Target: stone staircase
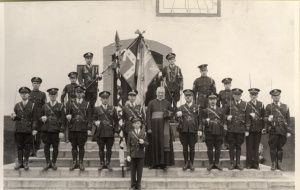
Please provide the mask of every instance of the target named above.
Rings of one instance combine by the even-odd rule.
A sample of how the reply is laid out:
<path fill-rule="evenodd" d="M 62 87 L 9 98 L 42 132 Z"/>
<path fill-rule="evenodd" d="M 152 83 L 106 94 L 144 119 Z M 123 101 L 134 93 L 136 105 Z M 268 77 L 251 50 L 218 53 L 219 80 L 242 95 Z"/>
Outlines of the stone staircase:
<path fill-rule="evenodd" d="M 174 144 L 175 162 L 175 166 L 168 168 L 168 171 L 144 169 L 142 183 L 142 189 L 202 189 L 231 189 L 245 189 L 249 190 L 254 189 L 276 189 L 280 190 L 291 189 L 295 189 L 294 176 L 277 170 L 272 172 L 269 166 L 260 165 L 261 170 L 245 169 L 243 171 L 235 170 L 228 170 L 229 160 L 228 150 L 222 151 L 220 164 L 224 167 L 223 171 L 213 170 L 207 172 L 208 161 L 206 153 L 206 147 L 204 143 L 197 143 L 196 148 L 195 165 L 196 169 L 192 173 L 190 170 L 182 171 L 183 160 L 182 147 L 178 139 Z M 77 169 L 73 171 L 69 170 L 72 160 L 70 151 L 71 147 L 70 143 L 61 142 L 58 161 L 57 160 L 58 169 L 54 172 L 51 168 L 47 171 L 43 171 L 42 166 L 46 165 L 43 150 L 38 151 L 37 157 L 31 157 L 29 163 L 30 170 L 26 171 L 24 169 L 14 170 L 14 164 L 4 165 L 4 189 L 65 189 L 130 189 L 130 171 L 125 171 L 125 177 L 122 179 L 122 172 L 119 161 L 119 150 L 118 139 L 116 139 L 114 144 L 111 164 L 113 167 L 113 171 L 104 170 L 100 172 L 96 169 L 99 165 L 98 147 L 95 142 L 87 142 L 85 147 L 86 149 L 84 164 L 86 168 L 84 172 Z M 245 157 L 241 157 L 241 165 L 245 167 Z"/>

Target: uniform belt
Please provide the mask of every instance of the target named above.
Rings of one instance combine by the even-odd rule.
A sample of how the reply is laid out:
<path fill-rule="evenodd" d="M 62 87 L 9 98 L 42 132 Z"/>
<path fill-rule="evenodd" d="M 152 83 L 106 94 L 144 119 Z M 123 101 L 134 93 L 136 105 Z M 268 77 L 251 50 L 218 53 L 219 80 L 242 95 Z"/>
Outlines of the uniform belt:
<path fill-rule="evenodd" d="M 152 115 L 152 119 L 156 119 L 163 118 L 163 116 L 164 112 L 153 112 Z"/>

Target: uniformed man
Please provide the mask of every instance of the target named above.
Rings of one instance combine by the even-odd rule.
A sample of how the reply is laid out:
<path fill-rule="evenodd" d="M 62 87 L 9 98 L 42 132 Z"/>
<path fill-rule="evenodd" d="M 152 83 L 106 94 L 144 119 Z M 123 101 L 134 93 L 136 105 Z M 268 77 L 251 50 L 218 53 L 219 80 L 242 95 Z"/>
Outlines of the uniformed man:
<path fill-rule="evenodd" d="M 66 85 L 63 90 L 61 96 L 61 103 L 66 106 L 65 98 L 68 93 L 68 98 L 67 100 L 69 101 L 76 99 L 75 88 L 78 84 L 76 83 L 77 81 L 78 73 L 76 72 L 70 72 L 68 75 L 69 78 L 71 83 Z"/>
<path fill-rule="evenodd" d="M 227 142 L 229 143 L 229 147 L 230 163 L 229 170 L 231 170 L 235 168 L 239 170 L 243 170 L 242 166 L 240 165 L 241 147 L 241 146 L 244 142 L 245 136 L 249 136 L 248 128 L 246 128 L 245 117 L 246 112 L 247 104 L 246 102 L 241 100 L 241 98 L 243 90 L 242 90 L 238 88 L 235 88 L 231 90 L 233 95 L 234 100 L 229 102 L 226 106 L 225 109 L 225 116 L 227 120 L 228 133 L 227 136 Z M 236 165 L 234 165 L 234 155 L 236 149 Z M 225 129 L 226 131 L 226 126 Z"/>
<path fill-rule="evenodd" d="M 85 88 L 79 85 L 75 87 L 76 98 L 77 97 L 75 101 L 67 105 L 67 107 L 66 111 L 67 115 L 66 117 L 69 123 L 69 141 L 71 142 L 72 148 L 72 154 L 73 162 L 71 168 L 70 166 L 70 170 L 74 170 L 74 169 L 78 168 L 77 156 L 78 154 L 78 147 L 79 149 L 79 168 L 80 170 L 84 170 L 85 168 L 83 164 L 83 160 L 85 151 L 84 147 L 88 137 L 88 135 L 91 135 L 92 123 L 92 113 L 91 106 L 88 101 L 83 100 L 84 92 Z"/>
<path fill-rule="evenodd" d="M 98 85 L 98 80 L 101 80 L 102 78 L 102 74 L 99 74 L 99 70 L 97 65 L 92 65 L 93 55 L 93 53 L 89 52 L 88 52 L 83 55 L 84 59 L 85 57 L 86 65 L 82 67 L 79 71 L 78 80 L 80 85 L 85 87 L 86 88 L 85 95 L 85 101 L 89 102 L 90 103 L 92 108 L 94 108 L 97 99 Z"/>
<path fill-rule="evenodd" d="M 195 153 L 195 145 L 197 142 L 197 132 L 199 136 L 201 135 L 200 128 L 200 120 L 198 107 L 194 102 L 193 104 L 193 99 L 194 91 L 189 89 L 187 89 L 183 91 L 185 98 L 186 102 L 187 103 L 179 107 L 179 111 L 176 114 L 176 120 L 179 120 L 179 124 L 176 130 L 180 133 L 179 134 L 180 141 L 183 147 L 184 164 L 183 169 L 183 170 L 187 170 L 189 167 L 192 172 L 195 168 L 193 165 Z M 187 158 L 190 157 L 190 159 Z"/>
<path fill-rule="evenodd" d="M 264 104 L 261 102 L 257 100 L 258 94 L 260 90 L 256 88 L 251 88 L 247 91 L 249 91 L 251 100 L 248 102 L 246 112 L 246 125 L 248 129 L 249 133 L 249 134 L 246 138 L 246 165 L 247 169 L 251 169 L 252 168 L 260 170 L 259 169 L 259 146 L 261 139 L 261 135 L 267 131 L 264 127 Z"/>
<path fill-rule="evenodd" d="M 220 108 L 216 105 L 218 96 L 216 93 L 212 93 L 208 95 L 209 106 L 205 109 L 201 110 L 201 120 L 202 122 L 201 129 L 205 134 L 205 141 L 207 148 L 207 153 L 209 160 L 209 165 L 207 169 L 209 171 L 213 169 L 215 166 L 218 170 L 222 171 L 222 167 L 219 165 L 219 161 L 221 153 L 221 146 L 223 142 L 224 110 Z M 215 156 L 213 159 L 213 149 L 215 149 Z"/>
<path fill-rule="evenodd" d="M 16 170 L 24 167 L 25 171 L 29 169 L 28 163 L 30 151 L 32 144 L 33 137 L 37 132 L 37 114 L 35 104 L 29 101 L 28 98 L 31 91 L 29 88 L 25 87 L 21 87 L 19 90 L 20 96 L 21 94 L 22 101 L 16 104 L 14 108 L 14 112 L 11 115 L 12 120 L 15 121 L 15 134 L 14 132 L 16 147 L 17 145 L 18 155 L 18 161 L 15 166 Z M 23 156 L 24 158 L 24 163 L 23 160 Z"/>
<path fill-rule="evenodd" d="M 269 141 L 268 141 L 270 148 L 270 153 L 272 164 L 271 170 L 274 171 L 277 169 L 282 170 L 283 147 L 287 141 L 287 137 L 291 137 L 291 128 L 289 108 L 287 105 L 280 102 L 281 95 L 281 90 L 277 89 L 275 89 L 270 91 L 270 94 L 273 100 L 273 103 L 269 104 L 266 106 L 265 115 L 265 122 L 268 126 L 267 129 L 269 133 Z M 276 162 L 277 159 L 277 164 Z"/>
<path fill-rule="evenodd" d="M 39 90 L 40 86 L 42 82 L 42 79 L 38 77 L 33 77 L 31 80 L 33 88 L 33 89 L 30 94 L 29 98 L 29 102 L 30 101 L 35 104 L 37 111 L 38 114 L 41 111 L 42 107 L 47 101 L 46 94 L 43 92 Z M 36 153 L 39 149 L 41 142 L 41 136 L 40 138 L 41 132 L 41 126 L 44 124 L 40 121 L 38 121 L 36 131 L 37 129 L 37 134 L 34 136 L 33 141 L 34 147 L 31 148 L 31 152 L 30 155 L 32 156 L 36 156 Z"/>
<path fill-rule="evenodd" d="M 219 93 L 217 104 L 218 107 L 222 108 L 226 107 L 225 106 L 228 102 L 233 100 L 232 92 L 231 91 L 232 79 L 230 78 L 224 78 L 222 81 L 223 85 L 224 83 L 225 90 L 221 90 Z M 228 149 L 229 147 L 227 140 L 227 134 L 224 134 L 224 145 L 223 149 Z M 227 125 L 226 122 L 225 125 Z"/>
<path fill-rule="evenodd" d="M 129 92 L 128 95 L 129 102 L 122 107 L 123 112 L 122 117 L 124 124 L 121 128 L 122 131 L 125 138 L 126 143 L 127 142 L 129 133 L 133 128 L 131 121 L 131 119 L 135 117 L 139 117 L 144 118 L 144 117 L 141 111 L 141 105 L 137 105 L 135 102 L 136 100 L 136 96 L 138 93 L 138 91 L 137 90 L 133 90 Z M 126 169 L 129 170 L 130 168 L 129 162 L 127 162 L 126 165 Z"/>
<path fill-rule="evenodd" d="M 177 103 L 180 99 L 181 93 L 182 95 L 183 85 L 183 76 L 180 68 L 176 65 L 175 66 L 176 58 L 176 54 L 174 53 L 171 53 L 167 54 L 166 58 L 169 64 L 169 65 L 164 67 L 162 70 L 161 74 L 160 74 L 165 81 L 165 87 L 166 91 L 165 98 L 167 100 L 171 103 L 172 107 L 175 108 L 177 107 Z"/>
<path fill-rule="evenodd" d="M 207 68 L 207 64 L 203 64 L 197 67 L 200 69 L 201 76 L 194 81 L 193 85 L 193 89 L 195 92 L 196 93 L 194 99 L 197 104 L 202 108 L 206 108 L 208 103 L 207 95 L 211 93 L 216 93 L 216 88 L 214 79 L 211 79 L 213 78 L 207 76 L 207 72 L 208 72 Z"/>
<path fill-rule="evenodd" d="M 115 133 L 119 133 L 119 128 L 117 111 L 116 110 L 113 106 L 109 105 L 108 104 L 109 100 L 110 92 L 106 91 L 103 91 L 99 93 L 99 94 L 102 105 L 100 106 L 95 108 L 93 115 L 93 121 L 97 128 L 96 135 L 97 143 L 99 147 L 100 167 L 97 169 L 100 171 L 105 168 L 106 168 L 110 171 L 112 171 L 112 167 L 110 165 L 111 158 L 112 152 L 112 147 L 114 143 L 114 137 Z M 106 163 L 104 159 L 105 154 L 104 150 L 106 146 Z"/>
<path fill-rule="evenodd" d="M 65 124 L 66 118 L 64 107 L 62 104 L 57 102 L 56 100 L 58 96 L 58 88 L 51 88 L 46 91 L 50 94 L 49 95 L 50 100 L 48 103 L 44 104 L 42 108 L 41 113 L 39 113 L 39 119 L 43 122 L 41 138 L 44 144 L 44 151 L 46 162 L 46 164 L 43 169 L 47 171 L 50 167 L 51 169 L 55 170 L 57 169 L 56 162 L 58 154 L 59 139 L 64 137 Z M 53 148 L 52 157 L 52 162 L 50 159 L 50 148 L 51 144 Z"/>

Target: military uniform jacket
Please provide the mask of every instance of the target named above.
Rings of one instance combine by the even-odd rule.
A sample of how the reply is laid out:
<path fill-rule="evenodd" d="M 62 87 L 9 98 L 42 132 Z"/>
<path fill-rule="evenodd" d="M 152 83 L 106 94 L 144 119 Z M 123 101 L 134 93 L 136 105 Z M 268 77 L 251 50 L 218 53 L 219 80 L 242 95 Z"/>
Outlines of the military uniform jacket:
<path fill-rule="evenodd" d="M 80 85 L 84 85 L 87 89 L 86 88 L 86 92 L 97 92 L 98 90 L 98 80 L 96 80 L 88 89 L 87 87 L 96 79 L 96 75 L 99 73 L 98 66 L 96 65 L 91 65 L 91 67 L 90 68 L 87 64 L 81 68 L 80 69 L 78 75 L 78 80 Z M 101 80 L 101 78 L 98 79 Z"/>
<path fill-rule="evenodd" d="M 200 115 L 201 117 L 201 122 L 202 122 L 200 130 L 201 129 L 205 134 L 222 135 L 223 135 L 223 127 L 225 118 L 224 111 L 224 110 L 218 107 L 215 109 L 209 106 L 209 107 L 202 110 Z M 209 118 L 209 122 L 208 123 L 207 118 Z"/>
<path fill-rule="evenodd" d="M 28 99 L 30 99 L 28 100 L 35 104 L 35 107 L 39 110 L 41 109 L 44 104 L 45 104 L 47 100 L 46 95 L 44 92 L 37 90 L 38 91 L 32 90 Z"/>
<path fill-rule="evenodd" d="M 128 105 L 122 107 L 123 112 L 123 116 L 122 116 L 124 123 L 124 125 L 122 127 L 123 132 L 125 133 L 129 133 L 133 128 L 132 124 L 130 120 L 131 120 L 131 118 L 139 116 L 140 117 L 144 118 L 143 114 L 141 112 L 141 107 L 142 106 L 134 104 L 136 105 L 134 106 L 130 104 L 126 104 Z"/>
<path fill-rule="evenodd" d="M 192 104 L 190 108 L 187 103 L 179 107 L 179 110 L 182 111 L 182 117 L 178 118 L 177 116 L 176 120 L 179 120 L 179 125 L 182 125 L 182 131 L 179 132 L 184 132 L 197 133 L 197 131 L 200 131 L 200 126 L 199 126 L 201 122 L 200 123 L 199 109 L 198 105 L 197 105 L 193 103 Z"/>
<path fill-rule="evenodd" d="M 71 98 L 71 96 L 72 94 L 75 98 L 75 86 L 79 85 L 76 83 L 70 83 L 72 84 L 67 84 L 64 88 L 61 95 L 61 101 L 63 105 L 65 101 L 65 99 L 64 101 L 66 94 L 68 94 L 68 100 L 72 99 Z"/>
<path fill-rule="evenodd" d="M 183 89 L 183 76 L 180 68 L 176 65 L 175 64 L 173 68 L 171 68 L 170 64 L 169 66 L 165 66 L 162 71 L 162 77 L 166 79 L 166 83 L 168 87 L 171 92 L 177 92 Z"/>
<path fill-rule="evenodd" d="M 216 88 L 214 79 L 213 79 L 210 77 L 205 77 L 201 76 L 194 81 L 193 85 L 193 89 L 196 94 L 195 96 L 194 97 L 195 102 L 196 100 L 196 96 L 197 94 L 198 99 L 206 99 L 208 93 L 209 94 L 213 92 L 216 93 Z"/>
<path fill-rule="evenodd" d="M 39 120 L 42 122 L 41 116 L 47 116 L 47 121 L 46 119 L 45 124 L 43 121 L 42 131 L 49 132 L 64 132 L 65 130 L 66 115 L 62 104 L 57 102 L 56 103 L 53 107 L 51 106 L 50 102 L 49 102 L 43 105 L 40 115 L 39 113 Z"/>
<path fill-rule="evenodd" d="M 136 130 L 131 130 L 128 135 L 128 139 L 126 143 L 127 145 L 127 156 L 129 156 L 132 158 L 143 158 L 145 157 L 145 153 L 144 148 L 145 147 L 149 145 L 146 134 L 147 133 L 142 130 L 141 129 L 138 135 L 135 131 Z M 144 140 L 144 144 L 140 144 L 139 141 L 139 139 L 143 139 Z"/>
<path fill-rule="evenodd" d="M 265 124 L 269 125 L 267 127 L 269 133 L 274 134 L 286 135 L 286 133 L 291 133 L 290 115 L 288 106 L 285 104 L 280 103 L 280 105 L 275 105 L 275 103 L 273 103 L 267 105 L 265 111 Z M 269 115 L 273 115 L 273 120 L 271 123 L 268 119 Z"/>
<path fill-rule="evenodd" d="M 232 101 L 227 104 L 225 110 L 225 116 L 228 128 L 228 132 L 241 133 L 245 133 L 246 131 L 246 120 L 245 116 L 246 112 L 247 104 L 246 102 L 241 100 L 238 106 L 236 102 L 237 101 Z M 232 117 L 231 121 L 228 121 L 227 118 L 230 115 L 232 115 Z"/>
<path fill-rule="evenodd" d="M 93 116 L 93 120 L 94 122 L 98 120 L 100 121 L 100 125 L 97 129 L 96 134 L 96 136 L 103 137 L 114 137 L 114 133 L 119 131 L 118 118 L 116 110 L 113 106 L 109 105 L 107 105 L 107 109 L 105 110 L 103 106 L 103 105 L 100 106 L 95 108 Z"/>
<path fill-rule="evenodd" d="M 69 131 L 84 131 L 91 130 L 92 128 L 92 113 L 91 108 L 89 103 L 84 100 L 82 100 L 81 104 L 78 104 L 77 99 L 73 102 L 70 102 L 67 106 L 66 113 L 67 115 L 71 114 L 72 115 L 72 119 L 70 120 L 69 127 Z"/>
<path fill-rule="evenodd" d="M 232 102 L 233 98 L 232 94 L 231 89 L 227 90 L 221 90 L 219 93 L 219 98 L 217 102 L 217 106 L 220 107 L 221 107 L 221 104 L 223 108 L 231 99 Z"/>
<path fill-rule="evenodd" d="M 28 101 L 24 108 L 22 101 L 18 103 L 17 103 L 14 108 L 14 113 L 15 111 L 16 117 L 12 120 L 15 121 L 15 132 L 20 133 L 31 133 L 33 129 L 34 130 L 37 130 L 37 111 L 34 103 Z"/>
<path fill-rule="evenodd" d="M 257 100 L 255 105 L 252 101 L 250 101 L 247 103 L 246 116 L 246 122 L 247 130 L 251 132 L 261 132 L 264 127 L 264 106 L 262 102 L 258 101 Z M 255 115 L 255 117 L 253 119 L 250 115 L 250 113 L 254 113 Z"/>

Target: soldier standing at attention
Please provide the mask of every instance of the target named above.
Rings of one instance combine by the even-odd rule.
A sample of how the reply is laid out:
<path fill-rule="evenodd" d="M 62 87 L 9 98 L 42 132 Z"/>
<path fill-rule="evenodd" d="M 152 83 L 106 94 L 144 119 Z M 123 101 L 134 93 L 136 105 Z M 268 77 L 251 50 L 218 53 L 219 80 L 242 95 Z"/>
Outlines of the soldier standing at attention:
<path fill-rule="evenodd" d="M 122 130 L 125 137 L 125 142 L 127 142 L 129 133 L 133 128 L 133 126 L 131 122 L 131 119 L 135 117 L 139 117 L 143 118 L 141 111 L 141 105 L 137 105 L 135 102 L 136 100 L 136 96 L 138 93 L 138 91 L 137 90 L 133 90 L 129 92 L 128 95 L 129 102 L 122 107 L 123 113 L 122 117 L 124 122 L 124 124 L 121 129 Z M 127 161 L 126 168 L 128 171 L 130 168 L 129 164 Z"/>
<path fill-rule="evenodd" d="M 266 106 L 265 115 L 265 122 L 268 126 L 267 131 L 268 129 L 269 135 L 269 139 L 268 143 L 270 147 L 270 153 L 272 164 L 271 170 L 274 171 L 277 169 L 282 170 L 283 147 L 287 141 L 287 137 L 291 137 L 291 130 L 290 117 L 289 108 L 287 105 L 280 102 L 281 95 L 281 90 L 277 89 L 275 89 L 269 92 L 273 100 L 273 103 L 269 104 Z M 277 164 L 276 162 L 277 159 Z"/>
<path fill-rule="evenodd" d="M 69 134 L 68 136 L 72 146 L 72 154 L 73 162 L 71 168 L 70 166 L 70 170 L 74 170 L 74 169 L 78 168 L 77 156 L 78 154 L 78 147 L 79 149 L 79 168 L 80 170 L 84 170 L 83 160 L 85 151 L 84 147 L 88 137 L 88 135 L 91 135 L 92 123 L 92 112 L 90 104 L 84 100 L 83 99 L 84 92 L 85 88 L 81 86 L 77 86 L 75 89 L 76 97 L 77 97 L 75 101 L 67 105 L 66 113 L 67 115 L 66 117 L 69 122 Z"/>
<path fill-rule="evenodd" d="M 110 165 L 111 158 L 112 152 L 112 147 L 114 143 L 114 135 L 119 132 L 118 117 L 116 109 L 112 106 L 108 104 L 109 100 L 110 92 L 106 91 L 103 91 L 99 94 L 102 104 L 101 106 L 95 108 L 93 115 L 93 121 L 97 128 L 96 131 L 96 135 L 97 143 L 99 147 L 100 167 L 97 169 L 100 171 L 105 168 L 106 168 L 110 171 L 113 169 Z M 104 150 L 106 146 L 106 163 L 104 159 L 105 154 Z"/>
<path fill-rule="evenodd" d="M 93 107 L 94 109 L 97 98 L 98 86 L 98 80 L 101 80 L 102 78 L 102 74 L 99 75 L 99 70 L 98 66 L 94 65 L 92 65 L 93 55 L 93 53 L 90 52 L 86 53 L 82 56 L 85 58 L 86 64 L 86 65 L 82 67 L 79 71 L 78 76 L 78 80 L 80 85 L 85 87 L 86 89 L 84 99 L 85 97 L 85 101 L 89 102 L 91 106 L 92 109 Z"/>
<path fill-rule="evenodd" d="M 165 88 L 166 90 L 165 99 L 169 101 L 171 104 L 173 108 L 177 108 L 177 103 L 180 99 L 181 93 L 182 95 L 183 85 L 183 76 L 180 68 L 176 65 L 175 66 L 176 58 L 176 54 L 172 53 L 170 53 L 166 56 L 167 62 L 168 60 L 169 65 L 164 67 L 162 70 L 161 74 L 160 74 L 164 80 L 165 78 Z"/>
<path fill-rule="evenodd" d="M 76 72 L 70 72 L 68 75 L 69 78 L 71 83 L 66 85 L 63 90 L 61 96 L 61 103 L 64 105 L 66 105 L 67 102 L 65 102 L 65 97 L 68 93 L 68 102 L 72 101 L 72 100 L 76 99 L 75 88 L 75 87 L 79 85 L 75 82 L 77 82 L 78 73 Z"/>
<path fill-rule="evenodd" d="M 128 141 L 126 142 L 127 146 L 127 161 L 131 162 L 131 188 L 134 190 L 138 189 L 139 190 L 141 189 L 141 182 L 144 163 L 145 151 L 145 147 L 148 146 L 147 136 L 146 132 L 142 130 L 142 118 L 140 117 L 133 117 L 131 120 L 132 124 L 134 127 L 134 129 L 130 131 L 128 137 Z"/>
<path fill-rule="evenodd" d="M 29 96 L 29 101 L 33 103 L 34 103 L 38 113 L 41 111 L 42 107 L 47 101 L 46 94 L 43 92 L 39 90 L 40 86 L 42 82 L 42 79 L 38 77 L 33 77 L 31 80 L 33 88 Z M 36 153 L 39 149 L 41 142 L 41 126 L 44 124 L 40 121 L 38 121 L 36 131 L 37 129 L 37 133 L 38 134 L 34 135 L 33 141 L 34 147 L 31 146 L 31 151 L 30 156 L 36 156 Z"/>
<path fill-rule="evenodd" d="M 46 91 L 50 94 L 49 95 L 50 100 L 48 103 L 44 104 L 42 108 L 41 113 L 39 113 L 39 118 L 43 123 L 41 137 L 42 140 L 45 145 L 44 148 L 44 152 L 46 160 L 46 164 L 43 169 L 47 170 L 52 167 L 53 171 L 57 169 L 56 162 L 58 154 L 59 139 L 64 137 L 64 134 L 66 117 L 64 109 L 64 106 L 56 101 L 58 94 L 57 94 L 59 89 L 55 88 L 51 88 Z M 51 144 L 53 148 L 52 157 L 52 162 L 50 159 L 50 148 Z"/>
<path fill-rule="evenodd" d="M 12 120 L 15 121 L 15 142 L 17 147 L 18 153 L 17 152 L 18 158 L 18 162 L 14 168 L 17 170 L 24 167 L 25 171 L 29 169 L 28 164 L 30 149 L 32 145 L 32 135 L 35 135 L 37 131 L 36 132 L 37 126 L 37 114 L 35 106 L 35 104 L 29 101 L 28 100 L 30 89 L 26 87 L 21 87 L 19 90 L 20 96 L 21 94 L 22 101 L 16 104 L 14 108 L 14 112 L 11 115 Z M 24 158 L 24 163 L 23 160 L 23 156 Z"/>
<path fill-rule="evenodd" d="M 217 104 L 217 106 L 224 109 L 225 105 L 229 103 L 228 102 L 233 100 L 232 92 L 231 91 L 232 79 L 230 78 L 224 78 L 222 81 L 223 85 L 224 83 L 225 90 L 221 90 L 219 93 Z M 224 145 L 223 149 L 228 149 L 229 147 L 227 140 L 227 134 L 224 134 Z M 226 123 L 223 124 L 227 125 Z"/>
<path fill-rule="evenodd" d="M 266 133 L 266 129 L 264 127 L 264 104 L 261 102 L 257 100 L 259 89 L 255 88 L 251 88 L 248 90 L 250 93 L 250 97 L 252 99 L 248 102 L 246 112 L 246 121 L 247 127 L 249 131 L 249 134 L 246 138 L 246 165 L 247 169 L 251 169 L 252 168 L 260 170 L 259 169 L 259 146 L 261 139 L 262 133 Z"/>
<path fill-rule="evenodd" d="M 201 76 L 194 81 L 193 86 L 193 91 L 196 93 L 194 99 L 197 104 L 202 108 L 206 108 L 208 103 L 207 95 L 211 93 L 216 93 L 216 88 L 214 79 L 211 79 L 213 78 L 207 76 L 207 72 L 208 72 L 207 68 L 207 64 L 203 64 L 197 67 L 200 69 Z"/>
<path fill-rule="evenodd" d="M 219 161 L 221 153 L 221 146 L 223 142 L 223 136 L 224 114 L 224 110 L 216 106 L 218 95 L 215 93 L 211 93 L 208 97 L 209 103 L 208 107 L 205 109 L 201 110 L 201 114 L 202 122 L 201 129 L 205 134 L 205 141 L 207 148 L 207 153 L 209 160 L 209 164 L 210 164 L 207 169 L 208 171 L 212 170 L 214 166 L 219 170 L 220 170 L 221 172 L 222 168 L 219 164 Z M 213 150 L 215 147 L 215 158 L 213 158 Z"/>
<path fill-rule="evenodd" d="M 198 107 L 194 102 L 193 104 L 193 99 L 194 91 L 189 89 L 187 89 L 183 91 L 183 92 L 185 96 L 186 104 L 183 105 L 179 107 L 179 111 L 176 114 L 176 120 L 179 120 L 179 124 L 176 130 L 180 133 L 179 134 L 180 141 L 183 147 L 184 164 L 183 169 L 183 170 L 187 170 L 189 167 L 192 172 L 195 168 L 193 165 L 195 153 L 195 145 L 197 142 L 197 132 L 199 136 L 201 135 L 200 126 L 200 122 L 199 111 Z M 190 151 L 187 151 L 189 147 Z M 187 158 L 190 157 L 190 159 Z"/>
<path fill-rule="evenodd" d="M 242 166 L 240 165 L 241 147 L 244 142 L 245 138 L 245 136 L 249 136 L 248 128 L 246 128 L 245 117 L 246 112 L 247 104 L 246 102 L 241 100 L 241 98 L 243 90 L 242 90 L 238 88 L 233 88 L 232 91 L 234 100 L 229 102 L 230 103 L 226 105 L 225 112 L 225 116 L 227 120 L 228 133 L 227 136 L 227 142 L 229 143 L 229 147 L 230 163 L 229 170 L 233 170 L 235 168 L 239 170 L 243 170 Z M 234 165 L 234 155 L 236 149 L 236 165 Z M 225 129 L 226 131 L 226 126 Z"/>

